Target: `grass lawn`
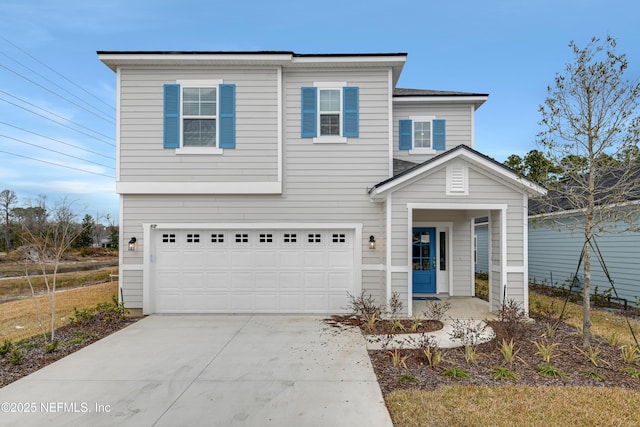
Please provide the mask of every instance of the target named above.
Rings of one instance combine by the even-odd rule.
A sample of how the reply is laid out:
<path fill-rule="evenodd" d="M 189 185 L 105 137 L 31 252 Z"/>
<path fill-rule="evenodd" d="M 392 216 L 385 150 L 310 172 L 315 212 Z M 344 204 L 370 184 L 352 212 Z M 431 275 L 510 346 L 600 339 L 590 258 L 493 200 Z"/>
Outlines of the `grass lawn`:
<path fill-rule="evenodd" d="M 43 333 L 38 318 L 41 318 L 45 331 L 50 332 L 49 299 L 45 294 L 34 298 L 26 298 L 7 302 L 0 304 L 0 342 L 7 340 L 16 341 Z M 66 290 L 56 291 L 55 314 L 55 328 L 68 324 L 75 307 L 79 310 L 95 307 L 98 303 L 111 301 L 112 295 L 117 295 L 118 282 L 108 282 L 106 283 Z"/>
<path fill-rule="evenodd" d="M 393 392 L 385 398 L 395 427 L 442 426 L 611 426 L 640 426 L 640 392 L 623 389 L 580 387 L 532 387 L 507 385 L 498 387 L 472 386 L 450 386 L 428 391 L 413 390 Z"/>
<path fill-rule="evenodd" d="M 434 426 L 446 425 L 465 426 L 597 426 L 640 426 L 640 392 L 635 390 L 599 387 L 570 387 L 511 385 L 497 386 L 462 385 L 458 386 L 447 386 L 429 390 L 411 390 L 394 391 L 384 396 L 395 427 Z M 592 334 L 602 337 L 617 346 L 634 344 L 626 319 L 609 311 L 592 310 Z M 555 312 L 557 316 L 562 308 L 563 300 L 530 292 L 530 308 L 532 312 Z M 566 323 L 580 327 L 582 320 L 582 306 L 570 302 L 565 310 Z M 636 336 L 640 335 L 640 323 L 631 320 Z M 487 285 L 479 281 L 478 288 Z M 539 337 L 530 337 L 534 340 Z"/>

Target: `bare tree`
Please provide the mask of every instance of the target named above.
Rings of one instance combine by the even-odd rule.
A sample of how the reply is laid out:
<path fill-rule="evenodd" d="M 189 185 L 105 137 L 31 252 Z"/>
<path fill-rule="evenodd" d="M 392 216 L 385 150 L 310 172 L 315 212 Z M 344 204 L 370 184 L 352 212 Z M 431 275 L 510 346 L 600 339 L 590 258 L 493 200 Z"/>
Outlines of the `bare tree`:
<path fill-rule="evenodd" d="M 575 55 L 574 62 L 566 65 L 565 72 L 556 74 L 554 85 L 548 87 L 548 97 L 539 108 L 542 118 L 540 123 L 545 129 L 539 133 L 539 143 L 548 159 L 561 169 L 561 179 L 543 202 L 549 205 L 546 210 L 573 210 L 581 213 L 573 223 L 565 225 L 581 231 L 585 242 L 582 268 L 583 276 L 583 320 L 584 348 L 589 347 L 591 342 L 590 297 L 591 271 L 591 249 L 589 244 L 594 236 L 603 231 L 613 222 L 631 219 L 629 210 L 619 208 L 631 199 L 637 198 L 638 176 L 638 161 L 628 154 L 636 152 L 640 133 L 640 118 L 637 111 L 640 94 L 640 84 L 636 81 L 624 80 L 623 75 L 628 66 L 626 55 L 615 53 L 616 40 L 609 36 L 604 42 L 594 37 L 585 48 L 580 48 L 572 40 L 569 45 Z"/>
<path fill-rule="evenodd" d="M 43 222 L 36 222 L 23 220 L 21 224 L 23 242 L 28 246 L 27 250 L 30 259 L 37 264 L 44 277 L 46 289 L 49 300 L 51 340 L 55 340 L 55 297 L 58 269 L 65 253 L 72 245 L 75 239 L 84 231 L 83 226 L 79 226 L 76 221 L 76 216 L 72 210 L 71 204 L 64 198 L 60 204 L 50 211 L 41 204 L 38 208 L 46 212 Z M 47 274 L 47 266 L 53 266 L 51 280 Z"/>
<path fill-rule="evenodd" d="M 10 220 L 11 206 L 18 202 L 17 197 L 13 191 L 7 189 L 0 192 L 0 207 L 2 210 L 3 219 L 4 223 L 4 229 L 5 247 L 7 251 L 10 251 L 12 247 L 11 242 L 11 224 Z"/>

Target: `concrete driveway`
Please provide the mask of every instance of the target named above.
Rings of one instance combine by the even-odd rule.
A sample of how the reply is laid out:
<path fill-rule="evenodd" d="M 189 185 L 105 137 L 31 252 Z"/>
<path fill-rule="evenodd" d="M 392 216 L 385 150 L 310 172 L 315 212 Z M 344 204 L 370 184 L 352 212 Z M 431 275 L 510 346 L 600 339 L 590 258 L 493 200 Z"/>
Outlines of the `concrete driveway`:
<path fill-rule="evenodd" d="M 234 426 L 388 426 L 392 425 L 366 351 L 365 341 L 358 331 L 331 328 L 323 323 L 322 317 L 253 315 L 167 316 L 154 315 L 146 318 L 27 377 L 0 389 L 0 424 L 22 426 Z"/>

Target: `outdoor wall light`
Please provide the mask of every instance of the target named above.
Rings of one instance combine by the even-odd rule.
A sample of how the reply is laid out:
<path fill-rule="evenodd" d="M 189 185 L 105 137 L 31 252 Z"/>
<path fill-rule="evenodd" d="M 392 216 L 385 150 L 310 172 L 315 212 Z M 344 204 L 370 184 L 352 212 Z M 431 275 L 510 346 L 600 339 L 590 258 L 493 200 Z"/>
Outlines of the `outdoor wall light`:
<path fill-rule="evenodd" d="M 128 244 L 128 250 L 131 251 L 135 251 L 136 243 L 137 240 L 136 237 L 132 237 L 129 241 Z"/>
<path fill-rule="evenodd" d="M 376 247 L 376 243 L 375 238 L 372 234 L 369 238 L 369 248 L 371 249 L 375 249 Z"/>

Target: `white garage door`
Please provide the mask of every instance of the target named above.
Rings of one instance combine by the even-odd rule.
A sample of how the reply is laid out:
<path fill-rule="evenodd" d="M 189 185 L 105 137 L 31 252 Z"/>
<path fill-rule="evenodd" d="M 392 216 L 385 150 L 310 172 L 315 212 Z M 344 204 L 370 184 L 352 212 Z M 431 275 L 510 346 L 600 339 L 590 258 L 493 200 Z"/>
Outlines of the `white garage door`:
<path fill-rule="evenodd" d="M 347 306 L 348 294 L 354 295 L 354 230 L 154 230 L 153 235 L 155 249 L 151 259 L 153 272 L 152 289 L 153 310 L 157 313 L 330 313 L 343 312 Z"/>

